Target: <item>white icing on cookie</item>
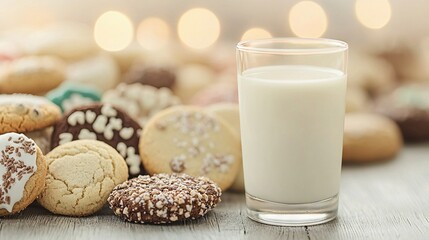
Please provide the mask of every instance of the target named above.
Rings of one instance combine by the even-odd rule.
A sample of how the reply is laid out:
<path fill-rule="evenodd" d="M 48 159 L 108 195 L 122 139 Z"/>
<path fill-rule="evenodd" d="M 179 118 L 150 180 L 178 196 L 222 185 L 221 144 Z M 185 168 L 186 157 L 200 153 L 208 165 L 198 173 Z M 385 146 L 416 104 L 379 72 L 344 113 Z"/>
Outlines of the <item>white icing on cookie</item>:
<path fill-rule="evenodd" d="M 17 105 L 18 103 L 21 104 L 34 106 L 51 105 L 55 105 L 47 99 L 43 97 L 26 94 L 0 94 L 0 105 L 7 105 L 12 104 Z"/>
<path fill-rule="evenodd" d="M 37 171 L 37 157 L 35 142 L 22 134 L 12 133 L 9 133 L 0 135 L 0 148 L 1 152 L 0 159 L 0 209 L 5 209 L 9 212 L 12 212 L 14 205 L 21 200 L 24 194 L 25 185 L 33 174 Z"/>
<path fill-rule="evenodd" d="M 69 123 L 72 126 L 76 126 L 77 124 L 81 125 L 85 123 L 85 113 L 81 111 L 77 111 L 73 113 L 67 118 L 68 125 Z"/>
<path fill-rule="evenodd" d="M 125 143 L 121 142 L 118 143 L 116 148 L 118 152 L 123 156 L 121 157 L 126 157 L 126 155 L 127 147 Z"/>
<path fill-rule="evenodd" d="M 80 133 L 79 131 L 78 139 L 82 140 L 84 139 L 97 140 L 97 137 L 95 133 L 91 132 L 87 129 L 81 129 Z"/>
<path fill-rule="evenodd" d="M 85 119 L 87 123 L 92 124 L 94 121 L 96 117 L 96 113 L 90 110 L 89 110 L 85 112 Z"/>
<path fill-rule="evenodd" d="M 101 109 L 102 116 L 103 115 L 104 115 L 108 117 L 113 117 L 117 116 L 117 112 L 112 106 L 108 104 L 104 104 Z"/>
<path fill-rule="evenodd" d="M 134 129 L 130 127 L 128 128 L 122 128 L 119 133 L 119 136 L 125 140 L 126 140 L 130 139 L 133 135 L 134 133 Z"/>
<path fill-rule="evenodd" d="M 61 133 L 59 136 L 59 145 L 61 145 L 72 141 L 73 139 L 73 135 L 70 133 Z"/>
<path fill-rule="evenodd" d="M 93 124 L 93 128 L 96 133 L 101 133 L 105 131 L 106 125 L 108 120 L 106 116 L 103 115 L 99 115 L 96 119 L 94 123 Z"/>
<path fill-rule="evenodd" d="M 125 159 L 129 167 L 129 170 L 131 174 L 135 175 L 140 173 L 140 164 L 141 162 L 140 157 L 139 155 L 135 153 L 135 151 L 134 147 L 128 147 L 127 150 L 127 158 Z"/>
<path fill-rule="evenodd" d="M 62 108 L 64 109 L 64 112 L 67 112 L 72 109 L 76 107 L 77 107 L 90 104 L 96 102 L 90 98 L 85 97 L 77 93 L 73 93 L 75 94 L 71 94 L 69 98 L 63 100 L 61 104 L 62 104 Z"/>

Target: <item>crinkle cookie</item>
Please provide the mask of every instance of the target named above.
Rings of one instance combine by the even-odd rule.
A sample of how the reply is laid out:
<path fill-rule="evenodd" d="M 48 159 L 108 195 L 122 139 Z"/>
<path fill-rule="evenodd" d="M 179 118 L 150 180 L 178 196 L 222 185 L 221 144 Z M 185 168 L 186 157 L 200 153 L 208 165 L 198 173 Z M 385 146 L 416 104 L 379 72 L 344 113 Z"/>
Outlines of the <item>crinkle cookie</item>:
<path fill-rule="evenodd" d="M 141 176 L 127 181 L 115 187 L 109 197 L 108 200 L 110 207 L 118 217 L 126 221 L 138 223 L 152 223 L 156 224 L 169 223 L 180 221 L 187 219 L 195 219 L 203 216 L 220 202 L 221 190 L 214 182 L 207 178 L 203 177 L 195 178 L 185 174 L 157 174 L 153 176 Z"/>
<path fill-rule="evenodd" d="M 8 94 L 13 93 L 23 93 L 39 95 L 48 92 L 61 84 L 65 79 L 65 65 L 63 61 L 57 58 L 48 56 L 31 56 L 27 57 L 23 57 L 0 65 L 0 93 L 4 93 Z"/>
<path fill-rule="evenodd" d="M 45 179 L 47 170 L 45 158 L 42 153 L 33 140 L 22 134 L 13 133 L 0 134 L 0 149 L 1 153 L 0 158 L 0 216 L 4 216 L 14 214 L 20 212 L 33 202 L 42 191 L 45 184 Z"/>
<path fill-rule="evenodd" d="M 46 185 L 38 200 L 41 205 L 52 213 L 69 216 L 88 216 L 100 210 L 106 202 L 110 193 L 115 186 L 127 180 L 128 176 L 127 166 L 121 155 L 111 147 L 103 142 L 92 140 L 79 140 L 59 146 L 46 155 L 48 167 L 48 171 L 46 179 Z"/>
<path fill-rule="evenodd" d="M 139 145 L 141 157 L 146 170 L 151 174 L 164 173 L 184 173 L 194 176 L 207 176 L 219 185 L 223 191 L 231 186 L 238 173 L 241 157 L 240 141 L 228 124 L 221 119 L 205 112 L 199 108 L 187 106 L 177 106 L 163 111 L 154 116 L 145 127 L 141 136 Z"/>
<path fill-rule="evenodd" d="M 123 84 L 119 84 L 115 89 L 105 92 L 102 98 L 102 102 L 111 104 L 120 108 L 136 119 L 137 119 L 141 126 L 144 127 L 147 121 L 154 115 L 163 109 L 180 104 L 180 100 L 167 88 L 156 88 L 152 86 L 136 83 L 131 85 Z"/>
<path fill-rule="evenodd" d="M 97 140 L 104 142 L 116 149 L 122 155 L 129 167 L 129 172 L 132 177 L 145 173 L 140 160 L 138 146 L 141 127 L 127 114 L 119 109 L 109 104 L 97 104 L 74 109 L 66 114 L 55 126 L 52 136 L 51 145 L 52 149 L 60 145 L 76 140 L 88 139 Z"/>
<path fill-rule="evenodd" d="M 27 132 L 41 129 L 54 125 L 61 117 L 61 111 L 57 106 L 44 97 L 22 94 L 0 94 L 0 114 L 1 118 L 0 127 L 0 133 L 13 132 Z"/>

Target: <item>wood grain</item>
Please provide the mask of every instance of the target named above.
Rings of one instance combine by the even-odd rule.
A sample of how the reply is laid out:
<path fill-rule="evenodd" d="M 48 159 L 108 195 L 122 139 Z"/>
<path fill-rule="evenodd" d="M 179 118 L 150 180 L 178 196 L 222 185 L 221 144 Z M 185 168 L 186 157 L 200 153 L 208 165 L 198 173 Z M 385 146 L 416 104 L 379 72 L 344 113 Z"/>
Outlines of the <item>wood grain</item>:
<path fill-rule="evenodd" d="M 83 218 L 72 218 L 53 215 L 36 204 L 16 216 L 0 219 L 0 240 L 53 239 L 57 240 L 82 239 L 158 239 L 306 239 L 429 239 L 429 144 L 407 146 L 395 160 L 383 163 L 363 166 L 344 166 L 342 176 L 339 216 L 336 220 L 323 225 L 304 227 L 277 227 L 265 225 L 254 222 L 246 217 L 244 195 L 232 193 L 224 194 L 222 203 L 217 208 L 202 219 L 173 225 L 160 226 L 156 225 L 142 225 L 123 222 L 114 216 L 110 210 L 106 207 L 95 216 Z"/>

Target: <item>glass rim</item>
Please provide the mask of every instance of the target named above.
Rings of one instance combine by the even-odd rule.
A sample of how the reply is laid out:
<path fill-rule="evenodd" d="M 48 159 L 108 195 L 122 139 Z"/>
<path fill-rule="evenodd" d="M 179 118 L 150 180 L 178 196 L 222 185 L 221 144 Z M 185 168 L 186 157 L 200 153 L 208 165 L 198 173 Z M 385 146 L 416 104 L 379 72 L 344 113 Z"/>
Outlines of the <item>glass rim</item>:
<path fill-rule="evenodd" d="M 343 52 L 348 50 L 348 45 L 346 42 L 338 40 L 325 38 L 307 38 L 289 37 L 284 38 L 273 38 L 261 39 L 247 40 L 239 42 L 236 46 L 238 51 L 253 53 L 270 54 L 284 54 L 301 55 L 324 54 L 329 54 Z M 315 44 L 322 45 L 308 48 L 301 47 L 289 48 L 278 48 L 266 47 L 267 45 L 273 43 L 296 44 L 308 45 Z"/>

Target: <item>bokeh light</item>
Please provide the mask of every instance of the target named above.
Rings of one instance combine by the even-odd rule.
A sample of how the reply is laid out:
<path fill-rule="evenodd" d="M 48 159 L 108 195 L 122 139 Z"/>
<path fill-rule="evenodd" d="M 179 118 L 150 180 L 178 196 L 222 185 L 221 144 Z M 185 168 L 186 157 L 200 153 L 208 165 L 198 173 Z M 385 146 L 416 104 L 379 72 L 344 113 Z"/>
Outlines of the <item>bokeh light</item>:
<path fill-rule="evenodd" d="M 154 50 L 162 48 L 166 46 L 169 40 L 170 34 L 170 30 L 168 24 L 163 20 L 159 18 L 152 17 L 143 20 L 139 25 L 137 29 L 136 37 L 139 44 L 144 48 L 148 50 Z"/>
<path fill-rule="evenodd" d="M 291 29 L 293 33 L 299 37 L 303 37 L 314 38 L 322 36 L 325 32 L 328 26 L 328 21 L 327 16 L 323 8 L 318 4 L 312 1 L 301 1 L 296 4 L 290 9 L 289 16 L 289 24 Z"/>
<path fill-rule="evenodd" d="M 361 24 L 368 28 L 373 29 L 381 29 L 390 21 L 392 12 L 391 11 L 391 6 L 389 0 L 357 0 L 355 4 L 355 13 L 357 18 Z"/>
<path fill-rule="evenodd" d="M 119 51 L 125 49 L 131 42 L 133 38 L 134 33 L 134 29 L 133 24 L 129 18 L 124 14 L 120 12 L 114 11 L 108 11 L 101 15 L 97 20 L 95 24 L 94 31 L 94 38 L 97 44 L 103 49 L 109 51 Z"/>
<path fill-rule="evenodd" d="M 201 8 L 193 8 L 184 13 L 180 18 L 178 24 L 178 34 L 181 41 L 186 45 L 192 48 L 201 49 L 206 48 L 214 44 L 219 37 L 220 33 L 220 24 L 218 19 L 214 13 L 207 9 Z"/>
<path fill-rule="evenodd" d="M 254 27 L 256 28 L 251 28 L 246 31 L 242 36 L 241 39 L 242 41 L 246 40 L 257 39 L 271 38 L 272 37 L 271 33 L 266 30 L 262 28 L 258 28 Z"/>

